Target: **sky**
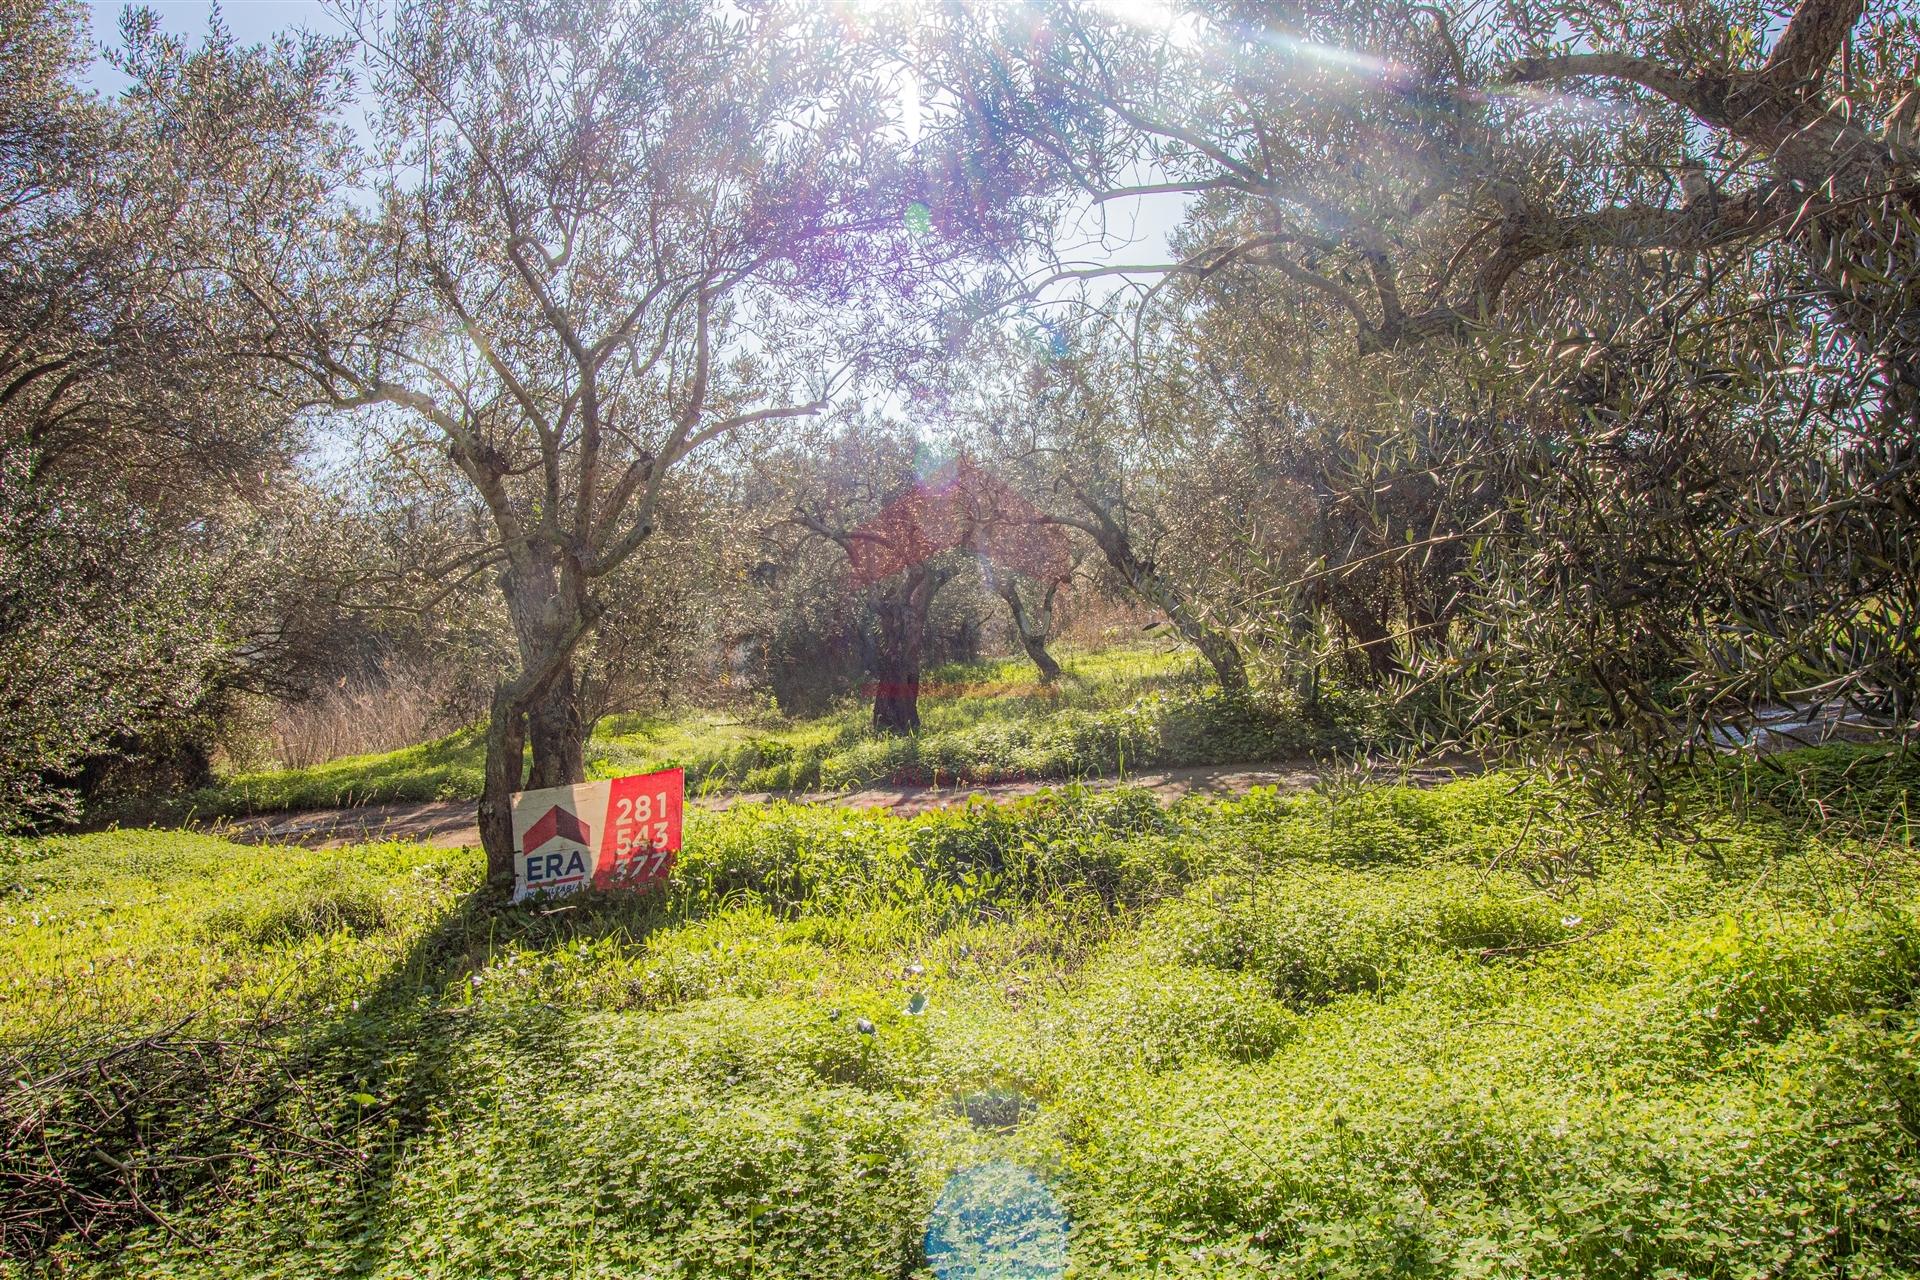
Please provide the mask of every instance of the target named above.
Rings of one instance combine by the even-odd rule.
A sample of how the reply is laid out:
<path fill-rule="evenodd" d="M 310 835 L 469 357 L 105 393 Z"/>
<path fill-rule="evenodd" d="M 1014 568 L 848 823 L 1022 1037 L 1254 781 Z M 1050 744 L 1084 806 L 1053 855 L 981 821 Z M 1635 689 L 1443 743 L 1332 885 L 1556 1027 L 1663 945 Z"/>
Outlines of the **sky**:
<path fill-rule="evenodd" d="M 1082 267 L 1169 261 L 1168 238 L 1178 226 L 1188 203 L 1184 196 L 1160 196 L 1110 202 L 1097 219 L 1089 208 L 1061 248 L 1070 265 Z M 331 33 L 343 29 L 319 0 L 223 0 L 218 10 L 237 39 L 246 44 L 264 42 L 280 31 L 302 28 Z M 168 30 L 190 38 L 205 31 L 212 8 L 207 0 L 144 0 L 159 15 Z M 95 42 L 115 43 L 120 16 L 126 6 L 121 0 L 88 0 Z M 125 80 L 102 58 L 96 58 L 85 83 L 102 93 L 114 93 L 124 86 Z M 1157 6 L 1159 0 L 1108 0 L 1117 7 L 1141 7 L 1144 13 Z M 1123 286 L 1113 280 L 1093 289 L 1098 294 Z"/>

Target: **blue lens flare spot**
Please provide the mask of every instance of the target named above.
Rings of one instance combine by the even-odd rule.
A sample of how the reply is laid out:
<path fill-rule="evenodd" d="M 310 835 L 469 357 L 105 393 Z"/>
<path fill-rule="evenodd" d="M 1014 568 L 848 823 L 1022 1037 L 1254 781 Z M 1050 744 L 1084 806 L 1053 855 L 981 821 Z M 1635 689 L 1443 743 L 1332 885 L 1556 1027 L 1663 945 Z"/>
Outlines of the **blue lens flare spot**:
<path fill-rule="evenodd" d="M 907 205 L 904 212 L 904 224 L 909 233 L 920 237 L 927 234 L 932 230 L 931 212 L 928 206 L 919 202 L 914 202 Z"/>
<path fill-rule="evenodd" d="M 1039 1175 L 1009 1160 L 996 1160 L 957 1171 L 949 1178 L 930 1216 L 925 1238 L 926 1263 L 939 1280 L 1057 1280 L 1065 1274 L 1068 1254 L 1068 1217 Z"/>

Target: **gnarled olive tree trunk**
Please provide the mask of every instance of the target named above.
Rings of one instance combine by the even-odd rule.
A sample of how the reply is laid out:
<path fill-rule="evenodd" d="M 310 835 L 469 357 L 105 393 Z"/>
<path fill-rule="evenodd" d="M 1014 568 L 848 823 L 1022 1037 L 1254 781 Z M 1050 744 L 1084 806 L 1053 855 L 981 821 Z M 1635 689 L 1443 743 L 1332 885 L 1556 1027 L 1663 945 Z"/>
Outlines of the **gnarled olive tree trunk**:
<path fill-rule="evenodd" d="M 578 566 L 552 554 L 530 549 L 514 559 L 499 578 L 520 651 L 520 673 L 496 685 L 487 726 L 484 786 L 477 817 L 491 884 L 504 885 L 514 876 L 511 797 L 517 791 L 575 784 L 584 780 L 585 723 L 572 658 L 600 611 Z"/>
<path fill-rule="evenodd" d="M 876 730 L 897 735 L 911 734 L 920 728 L 918 701 L 928 616 L 933 598 L 953 575 L 953 570 L 922 564 L 906 571 L 872 598 L 879 632 L 872 668 L 873 692 L 872 724 Z"/>
<path fill-rule="evenodd" d="M 1136 595 L 1164 612 L 1177 632 L 1203 655 L 1223 689 L 1239 693 L 1250 688 L 1244 658 L 1232 637 L 1206 623 L 1181 591 L 1159 574 L 1152 562 L 1137 555 L 1127 532 L 1099 502 L 1083 492 L 1075 495 L 1090 518 L 1048 517 L 1051 522 L 1067 524 L 1090 535 L 1106 560 Z"/>
<path fill-rule="evenodd" d="M 998 582 L 999 595 L 1007 602 L 1018 638 L 1029 659 L 1035 664 L 1043 683 L 1051 685 L 1059 679 L 1063 671 L 1046 647 L 1053 627 L 1053 605 L 1059 585 L 1058 581 L 1046 584 L 1037 603 L 1030 607 L 1022 596 L 1017 577 L 1006 573 Z"/>

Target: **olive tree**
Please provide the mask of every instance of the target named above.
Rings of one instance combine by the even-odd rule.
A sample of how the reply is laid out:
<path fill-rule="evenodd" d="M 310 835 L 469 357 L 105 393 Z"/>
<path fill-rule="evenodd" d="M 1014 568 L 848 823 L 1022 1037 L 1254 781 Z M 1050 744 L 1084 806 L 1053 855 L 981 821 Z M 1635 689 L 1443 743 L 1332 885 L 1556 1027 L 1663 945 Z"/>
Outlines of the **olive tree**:
<path fill-rule="evenodd" d="M 891 72 L 814 5 L 782 4 L 736 9 L 695 0 L 639 5 L 548 0 L 424 0 L 385 13 L 367 6 L 348 11 L 374 89 L 374 149 L 358 190 L 301 252 L 233 267 L 261 319 L 261 345 L 309 380 L 314 402 L 386 435 L 395 447 L 445 450 L 484 517 L 484 535 L 436 567 L 445 575 L 493 575 L 520 654 L 492 698 L 480 824 L 494 878 L 511 873 L 509 797 L 517 789 L 579 782 L 586 725 L 575 656 L 608 607 L 604 587 L 654 533 L 675 468 L 750 428 L 768 428 L 821 412 L 849 372 L 897 329 L 888 319 L 930 262 L 955 253 L 992 209 L 916 166 L 897 123 Z"/>
<path fill-rule="evenodd" d="M 259 253 L 322 188 L 313 160 L 329 147 L 327 119 L 338 98 L 337 49 L 310 37 L 246 49 L 216 23 L 197 45 L 163 35 L 150 12 L 130 11 L 113 54 L 129 85 L 110 99 L 83 91 L 78 82 L 91 52 L 78 6 L 20 0 L 0 6 L 0 726 L 0 826 L 35 817 L 72 817 L 88 774 L 110 757 L 149 754 L 169 739 L 204 772 L 208 714 L 227 691 L 282 680 L 296 660 L 283 599 L 256 598 L 245 588 L 277 539 L 274 515 L 300 436 L 283 376 L 247 353 L 248 335 L 207 264 L 236 249 Z"/>
<path fill-rule="evenodd" d="M 936 597 L 962 570 L 961 548 L 970 545 L 976 532 L 966 512 L 952 513 L 941 478 L 932 476 L 925 448 L 913 439 L 872 424 L 857 424 L 789 476 L 796 483 L 790 520 L 799 528 L 838 547 L 846 559 L 848 589 L 873 619 L 875 634 L 866 670 L 871 687 L 872 728 L 885 734 L 910 734 L 920 729 L 919 696 L 930 614 Z"/>
<path fill-rule="evenodd" d="M 1323 585 L 1400 562 L 1409 522 L 1364 492 L 1414 494 L 1421 563 L 1445 546 L 1459 590 L 1425 604 L 1440 657 L 1426 673 L 1440 683 L 1468 671 L 1494 681 L 1471 718 L 1579 730 L 1609 724 L 1682 743 L 1698 741 L 1700 721 L 1763 698 L 1843 696 L 1883 701 L 1905 719 L 1920 693 L 1911 619 L 1920 607 L 1920 561 L 1914 553 L 1916 378 L 1916 91 L 1911 79 L 1920 30 L 1905 6 L 1876 0 L 1481 7 L 1366 0 L 1297 7 L 1196 3 L 1184 23 L 1154 24 L 1108 7 L 1061 0 L 1007 18 L 977 12 L 945 20 L 929 74 L 971 88 L 980 113 L 1047 163 L 1064 206 L 1176 193 L 1191 199 L 1185 233 L 1168 259 L 1096 264 L 1043 260 L 1034 286 L 1100 277 L 1141 282 L 1142 307 L 1224 309 L 1282 355 L 1343 355 L 1333 375 L 1378 395 L 1345 436 L 1323 417 L 1308 427 L 1334 447 L 1316 484 L 1356 514 L 1361 556 L 1313 570 Z M 1334 404 L 1279 358 L 1263 391 L 1287 415 Z"/>
<path fill-rule="evenodd" d="M 1245 690 L 1250 683 L 1245 656 L 1233 634 L 1234 592 L 1225 579 L 1206 580 L 1219 567 L 1245 476 L 1223 471 L 1205 447 L 1207 411 L 1191 396 L 1178 351 L 1143 351 L 1126 342 L 1110 325 L 1092 324 L 1020 332 L 1020 326 L 980 334 L 950 401 L 988 463 L 1012 486 L 1040 524 L 1081 535 L 1127 592 L 1165 615 L 1175 632 L 1201 654 L 1225 690 Z M 998 376 L 981 376 L 982 366 L 998 369 Z"/>
<path fill-rule="evenodd" d="M 1075 277 L 1211 272 L 1232 261 L 1252 261 L 1338 308 L 1360 355 L 1479 332 L 1512 299 L 1529 297 L 1530 268 L 1631 249 L 1701 251 L 1736 242 L 1792 245 L 1898 411 L 1911 414 L 1920 385 L 1912 320 L 1916 248 L 1898 229 L 1913 213 L 1920 152 L 1920 93 L 1911 82 L 1915 22 L 1892 0 L 1799 0 L 1783 10 L 1763 4 L 1630 4 L 1573 10 L 1546 2 L 1508 7 L 1496 20 L 1410 0 L 1367 0 L 1279 10 L 1241 4 L 1193 5 L 1189 25 L 1142 23 L 1107 5 L 1055 0 L 1002 16 L 953 17 L 928 61 L 939 80 L 967 85 L 977 110 L 1051 161 L 1056 181 L 1097 202 L 1180 191 L 1212 203 L 1216 231 L 1170 263 L 1117 263 L 1065 273 Z"/>

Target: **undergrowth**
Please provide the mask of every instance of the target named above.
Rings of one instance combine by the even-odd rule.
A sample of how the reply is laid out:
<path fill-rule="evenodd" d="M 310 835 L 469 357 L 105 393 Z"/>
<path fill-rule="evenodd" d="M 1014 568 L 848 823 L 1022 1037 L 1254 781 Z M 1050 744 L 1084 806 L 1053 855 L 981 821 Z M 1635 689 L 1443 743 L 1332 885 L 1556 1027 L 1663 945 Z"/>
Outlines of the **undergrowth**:
<path fill-rule="evenodd" d="M 1159 651 L 1120 649 L 1065 657 L 1066 676 L 1055 686 L 1038 685 L 1025 661 L 1006 660 L 941 667 L 928 674 L 921 701 L 923 730 L 905 738 L 872 732 L 867 704 L 854 701 L 819 719 L 791 720 L 769 714 L 697 712 L 612 716 L 597 728 L 585 751 L 590 777 L 613 777 L 671 767 L 686 768 L 689 788 L 706 792 L 794 792 L 849 789 L 880 783 L 907 785 L 1077 779 L 1154 768 L 1272 760 L 1352 744 L 1359 717 L 1337 696 L 1310 711 L 1269 693 L 1229 695 L 1208 686 L 1191 659 Z M 180 815 L 213 816 L 382 802 L 476 798 L 483 784 L 484 742 L 471 728 L 439 740 L 379 755 L 344 758 L 309 768 L 239 773 L 181 799 Z"/>
<path fill-rule="evenodd" d="M 1076 791 L 907 819 L 781 804 L 692 815 L 682 861 L 665 893 L 485 910 L 476 853 L 387 844 L 330 852 L 243 848 L 189 833 L 121 832 L 17 843 L 0 878 L 0 1032 L 6 1047 L 0 1222 L 11 1274 L 171 1276 L 933 1276 L 1050 1276 L 1034 1259 L 1064 1247 L 1070 1276 L 1893 1276 L 1920 1269 L 1920 923 L 1905 828 L 1806 820 L 1845 796 L 1816 789 L 1830 773 L 1879 806 L 1907 803 L 1909 765 L 1842 749 L 1792 758 L 1801 785 L 1757 799 L 1724 776 L 1698 788 L 1683 822 L 1624 822 L 1534 780 L 1496 774 L 1425 791 L 1382 786 L 1162 805 L 1138 791 Z M 1018 1240 L 1030 1262 L 957 1269 L 970 1223 Z M 1071 1233 L 1048 1243 L 1041 1201 L 1055 1202 Z"/>

